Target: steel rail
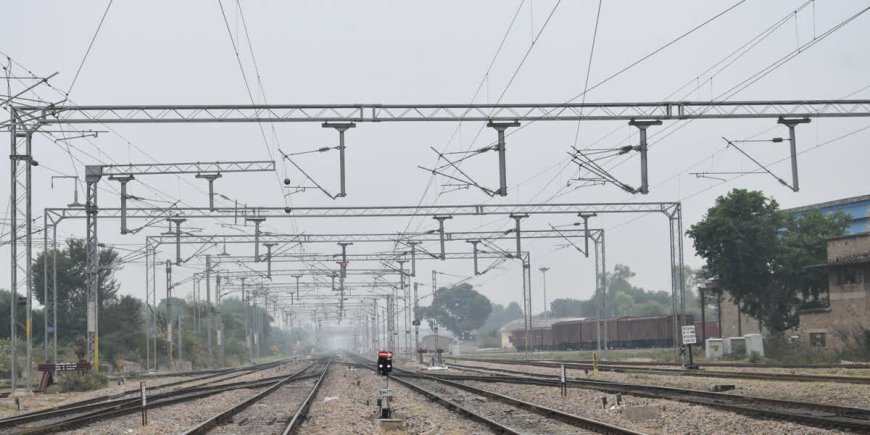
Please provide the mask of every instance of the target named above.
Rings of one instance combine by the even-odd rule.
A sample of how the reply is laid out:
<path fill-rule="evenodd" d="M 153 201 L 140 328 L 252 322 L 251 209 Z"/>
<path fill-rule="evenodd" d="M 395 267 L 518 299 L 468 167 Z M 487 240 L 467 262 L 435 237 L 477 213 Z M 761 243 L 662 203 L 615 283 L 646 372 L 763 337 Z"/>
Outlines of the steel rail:
<path fill-rule="evenodd" d="M 112 395 L 89 399 L 5 418 L 0 420 L 0 428 L 7 428 L 35 421 L 58 417 L 67 414 L 86 412 L 102 408 L 122 407 L 132 403 L 139 403 L 140 398 L 124 398 L 130 394 L 137 394 L 140 390 L 136 388 Z M 149 396 L 152 400 L 186 393 L 207 391 L 214 388 L 240 386 L 252 381 L 242 381 L 214 386 L 208 386 L 212 383 L 233 379 L 231 378 L 217 379 L 198 385 L 170 391 Z M 147 391 L 152 392 L 186 383 L 202 380 L 223 375 L 228 373 L 218 373 L 212 376 L 207 376 L 154 386 Z M 235 377 L 246 375 L 257 371 L 269 369 L 281 364 L 283 362 L 276 362 L 239 370 Z"/>
<path fill-rule="evenodd" d="M 671 400 L 723 409 L 766 418 L 797 422 L 825 428 L 833 428 L 853 430 L 865 433 L 870 432 L 870 410 L 815 403 L 782 400 L 687 389 L 584 379 L 572 379 L 565 382 L 569 387 L 589 389 L 610 393 Z M 557 376 L 517 372 L 505 375 L 483 376 L 432 375 L 440 380 L 444 378 L 484 382 L 499 382 L 546 386 L 557 386 L 561 383 Z M 499 372 L 511 372 L 498 369 L 487 369 L 477 367 L 473 369 L 483 372 L 489 370 Z"/>
<path fill-rule="evenodd" d="M 282 378 L 261 392 L 244 400 L 228 409 L 217 414 L 196 426 L 184 432 L 185 435 L 196 435 L 203 434 L 220 425 L 228 419 L 242 411 L 256 402 L 264 398 L 289 382 L 301 379 L 296 376 L 309 369 L 316 363 L 312 363 L 306 368 L 295 374 Z M 329 367 L 331 361 L 328 361 L 323 372 L 324 375 Z M 319 386 L 323 378 L 322 374 L 315 386 Z"/>
<path fill-rule="evenodd" d="M 770 381 L 803 382 L 825 382 L 859 384 L 870 384 L 870 377 L 860 376 L 815 375 L 793 374 L 782 374 L 750 372 L 729 372 L 718 370 L 714 371 L 659 368 L 636 366 L 622 366 L 618 363 L 599 364 L 597 366 L 600 371 L 608 371 L 620 373 L 625 372 L 639 372 L 655 374 L 697 377 L 713 377 Z M 513 362 L 488 359 L 461 359 L 465 361 L 473 361 L 509 365 L 523 365 L 552 368 L 558 368 L 562 363 L 568 368 L 591 370 L 595 367 L 590 363 L 562 362 L 528 361 L 519 361 Z"/>
<path fill-rule="evenodd" d="M 287 425 L 281 435 L 286 435 L 297 432 L 304 418 L 307 414 L 313 400 L 318 393 L 329 370 L 333 357 L 326 364 L 323 372 L 310 392 Z"/>
<path fill-rule="evenodd" d="M 136 412 L 141 410 L 141 399 L 135 398 L 120 403 L 116 403 L 87 414 L 72 417 L 67 419 L 37 427 L 25 428 L 19 433 L 26 434 L 51 433 L 84 425 L 106 419 Z M 274 382 L 276 378 L 265 378 L 260 380 L 239 382 L 231 384 L 219 385 L 204 387 L 196 387 L 188 390 L 163 393 L 157 396 L 152 396 L 151 401 L 147 406 L 148 409 L 160 407 L 202 398 L 224 392 L 238 389 L 267 387 Z"/>
<path fill-rule="evenodd" d="M 599 433 L 618 434 L 638 434 L 638 432 L 615 426 L 589 418 L 567 413 L 551 408 L 538 405 L 493 392 L 450 381 L 444 378 L 417 374 L 400 369 L 394 368 L 394 371 L 402 374 L 390 376 L 392 379 L 435 400 L 451 409 L 455 409 L 480 421 L 500 431 L 504 431 L 508 433 L 523 433 L 516 429 L 508 427 L 476 413 L 466 408 L 461 407 L 454 402 L 414 384 L 406 378 L 415 378 L 424 379 L 447 385 L 495 400 L 542 416 L 551 419 Z M 370 370 L 374 370 L 372 363 L 362 358 L 353 358 Z"/>

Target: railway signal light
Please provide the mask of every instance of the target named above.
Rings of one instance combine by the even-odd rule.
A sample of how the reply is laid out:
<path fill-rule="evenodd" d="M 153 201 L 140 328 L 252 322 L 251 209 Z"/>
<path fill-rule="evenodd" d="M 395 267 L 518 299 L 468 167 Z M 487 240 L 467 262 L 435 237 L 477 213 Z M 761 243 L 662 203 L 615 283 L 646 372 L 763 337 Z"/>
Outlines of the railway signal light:
<path fill-rule="evenodd" d="M 377 370 L 377 374 L 385 376 L 392 372 L 392 359 L 393 353 L 389 351 L 378 351 Z"/>

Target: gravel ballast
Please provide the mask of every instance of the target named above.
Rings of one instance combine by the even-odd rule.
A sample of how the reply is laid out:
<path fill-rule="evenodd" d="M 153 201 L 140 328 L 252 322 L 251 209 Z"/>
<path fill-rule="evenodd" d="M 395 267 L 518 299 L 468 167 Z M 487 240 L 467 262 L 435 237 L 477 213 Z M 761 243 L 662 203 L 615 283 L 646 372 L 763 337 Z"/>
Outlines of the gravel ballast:
<path fill-rule="evenodd" d="M 385 387 L 385 378 L 363 369 L 350 370 L 346 366 L 337 364 L 332 367 L 309 411 L 309 419 L 300 427 L 300 434 L 369 434 L 378 433 L 376 398 L 378 390 Z M 390 387 L 394 395 L 393 409 L 395 418 L 403 420 L 403 431 L 412 434 L 475 434 L 492 433 L 487 427 L 447 410 L 440 405 L 430 402 L 423 396 L 392 381 Z"/>

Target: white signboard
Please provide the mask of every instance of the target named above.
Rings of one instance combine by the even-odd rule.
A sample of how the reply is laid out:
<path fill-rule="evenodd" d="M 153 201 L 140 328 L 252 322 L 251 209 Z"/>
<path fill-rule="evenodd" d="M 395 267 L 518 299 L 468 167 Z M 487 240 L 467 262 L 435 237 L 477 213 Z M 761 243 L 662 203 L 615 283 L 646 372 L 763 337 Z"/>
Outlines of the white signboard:
<path fill-rule="evenodd" d="M 378 397 L 388 397 L 392 396 L 392 390 L 390 389 L 379 389 L 378 392 Z"/>
<path fill-rule="evenodd" d="M 690 325 L 688 326 L 682 326 L 682 340 L 683 344 L 696 344 L 695 325 Z"/>

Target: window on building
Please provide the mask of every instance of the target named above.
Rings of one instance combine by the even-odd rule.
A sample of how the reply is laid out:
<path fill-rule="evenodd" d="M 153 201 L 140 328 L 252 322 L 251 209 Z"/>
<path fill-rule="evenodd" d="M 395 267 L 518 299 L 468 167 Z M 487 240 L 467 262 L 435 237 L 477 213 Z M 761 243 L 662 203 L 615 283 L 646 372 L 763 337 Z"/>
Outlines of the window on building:
<path fill-rule="evenodd" d="M 837 269 L 837 284 L 841 285 L 858 283 L 858 269 L 853 266 L 844 266 Z"/>
<path fill-rule="evenodd" d="M 826 347 L 826 333 L 809 333 L 810 342 L 811 347 L 817 347 L 822 348 Z"/>

